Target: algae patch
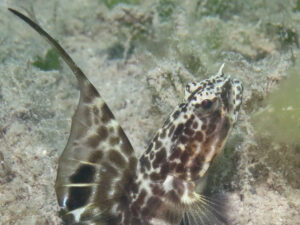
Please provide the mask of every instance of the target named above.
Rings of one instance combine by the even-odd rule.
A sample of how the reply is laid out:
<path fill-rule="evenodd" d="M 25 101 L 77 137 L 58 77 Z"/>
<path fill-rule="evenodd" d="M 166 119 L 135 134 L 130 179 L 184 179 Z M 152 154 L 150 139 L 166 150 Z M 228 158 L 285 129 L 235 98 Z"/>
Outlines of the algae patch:
<path fill-rule="evenodd" d="M 289 70 L 286 80 L 283 80 L 276 90 L 272 92 L 265 102 L 265 107 L 260 111 L 254 114 L 252 118 L 253 124 L 256 130 L 256 135 L 257 145 L 252 150 L 258 154 L 259 162 L 271 171 L 271 170 L 283 176 L 292 187 L 296 188 L 300 188 L 299 173 L 300 175 L 300 94 L 300 90 L 299 86 L 300 82 L 300 75 L 299 71 L 300 67 L 300 60 L 297 60 L 295 67 Z M 255 178 L 262 170 L 252 171 Z"/>
<path fill-rule="evenodd" d="M 159 17 L 161 21 L 162 22 L 166 22 L 172 19 L 172 15 L 176 6 L 175 2 L 171 0 L 160 0 L 156 9 L 158 13 Z"/>
<path fill-rule="evenodd" d="M 58 70 L 60 66 L 59 57 L 59 55 L 55 49 L 52 48 L 48 50 L 44 58 L 37 56 L 37 59 L 31 64 L 34 66 L 41 69 L 42 70 L 47 71 L 54 70 Z"/>
<path fill-rule="evenodd" d="M 267 133 L 271 135 L 276 142 L 282 142 L 288 144 L 296 143 L 300 144 L 300 86 L 299 88 L 300 80 L 300 62 L 299 59 L 295 67 L 289 71 L 287 79 L 282 81 L 277 90 L 274 91 L 265 102 L 266 106 L 263 110 L 257 113 L 253 116 L 253 120 L 255 125 L 260 133 Z"/>
<path fill-rule="evenodd" d="M 103 3 L 110 9 L 114 8 L 117 5 L 122 3 L 125 4 L 130 4 L 135 5 L 140 3 L 140 0 L 103 0 Z"/>

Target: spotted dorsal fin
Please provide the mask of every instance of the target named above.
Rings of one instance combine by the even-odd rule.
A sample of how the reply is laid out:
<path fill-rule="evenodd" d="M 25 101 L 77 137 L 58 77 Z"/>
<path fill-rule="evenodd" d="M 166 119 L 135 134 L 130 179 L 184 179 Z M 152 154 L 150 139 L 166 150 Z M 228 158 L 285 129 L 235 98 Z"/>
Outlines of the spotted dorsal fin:
<path fill-rule="evenodd" d="M 59 160 L 59 165 L 56 183 L 55 187 L 59 204 L 62 209 L 62 218 L 66 224 L 107 225 L 111 225 L 118 224 L 119 217 L 118 213 L 126 203 L 127 197 L 135 176 L 137 161 L 132 146 L 107 105 L 102 99 L 96 89 L 81 70 L 61 46 L 46 32 L 41 27 L 19 12 L 13 9 L 8 9 L 13 13 L 22 19 L 43 37 L 53 46 L 68 65 L 75 75 L 78 81 L 80 89 L 80 98 L 78 106 L 72 120 L 71 133 L 66 146 Z"/>

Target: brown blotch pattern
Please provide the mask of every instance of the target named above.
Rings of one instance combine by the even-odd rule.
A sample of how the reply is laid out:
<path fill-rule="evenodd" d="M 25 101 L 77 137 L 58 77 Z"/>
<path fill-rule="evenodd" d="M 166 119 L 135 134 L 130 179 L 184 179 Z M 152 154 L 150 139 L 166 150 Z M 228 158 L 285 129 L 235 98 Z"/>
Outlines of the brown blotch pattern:
<path fill-rule="evenodd" d="M 111 185 L 114 174 L 111 174 L 107 172 L 100 171 L 100 178 L 101 182 L 99 183 L 98 184 L 98 188 L 97 186 L 95 197 L 94 195 L 94 200 L 97 204 L 100 207 L 105 208 L 103 207 L 107 208 L 111 207 L 111 201 L 108 201 L 108 192 L 111 188 Z"/>
<path fill-rule="evenodd" d="M 112 137 L 109 139 L 110 146 L 111 144 L 112 146 L 116 145 L 120 142 L 120 138 L 118 137 L 114 137 L 116 136 Z"/>
<path fill-rule="evenodd" d="M 98 135 L 93 135 L 89 137 L 88 137 L 87 141 L 87 145 L 93 148 L 96 148 L 98 145 L 101 139 L 100 139 Z"/>
<path fill-rule="evenodd" d="M 184 124 L 180 123 L 182 124 L 179 124 L 176 128 L 172 137 L 172 141 L 176 140 L 178 137 L 178 136 L 182 134 L 184 128 Z"/>
<path fill-rule="evenodd" d="M 104 103 L 101 109 L 102 113 L 101 115 L 101 119 L 103 123 L 106 123 L 112 119 L 114 119 L 114 116 L 106 104 Z"/>
<path fill-rule="evenodd" d="M 174 190 L 170 190 L 167 194 L 167 198 L 172 202 L 173 202 L 177 204 L 179 201 L 180 203 L 180 198 Z"/>
<path fill-rule="evenodd" d="M 202 142 L 203 140 L 203 133 L 201 131 L 197 131 L 194 137 L 195 140 L 199 142 Z"/>
<path fill-rule="evenodd" d="M 141 206 L 144 202 L 145 196 L 146 198 L 147 193 L 145 189 L 142 189 L 135 202 L 132 204 L 131 209 L 132 212 L 134 216 L 137 216 Z"/>
<path fill-rule="evenodd" d="M 93 112 L 95 116 L 99 116 L 99 109 L 95 106 L 93 106 Z"/>
<path fill-rule="evenodd" d="M 165 192 L 161 186 L 160 185 L 156 185 L 156 184 L 152 186 L 151 189 L 153 194 L 155 195 L 162 196 Z"/>
<path fill-rule="evenodd" d="M 155 148 L 156 150 L 160 148 L 162 146 L 162 142 L 157 140 L 155 143 Z"/>
<path fill-rule="evenodd" d="M 157 181 L 161 179 L 161 174 L 153 172 L 150 174 L 150 179 L 154 181 Z"/>
<path fill-rule="evenodd" d="M 158 168 L 160 163 L 166 160 L 166 150 L 167 149 L 163 148 L 157 152 L 155 158 L 155 159 L 152 164 L 153 168 Z"/>
<path fill-rule="evenodd" d="M 220 110 L 218 110 L 214 112 L 211 117 L 209 121 L 208 126 L 206 131 L 206 135 L 210 135 L 216 128 L 216 125 L 220 123 L 221 118 L 221 114 Z"/>
<path fill-rule="evenodd" d="M 182 164 L 186 164 L 189 159 L 190 155 L 188 151 L 184 151 L 181 156 L 180 159 L 180 160 Z"/>
<path fill-rule="evenodd" d="M 160 138 L 163 139 L 166 137 L 166 129 L 162 129 L 161 133 L 160 134 Z"/>
<path fill-rule="evenodd" d="M 172 151 L 170 157 L 169 155 L 169 160 L 172 161 L 177 158 L 179 158 L 179 157 L 181 154 L 182 150 L 178 147 L 174 147 L 174 149 Z"/>
<path fill-rule="evenodd" d="M 101 160 L 103 156 L 103 154 L 102 150 L 97 150 L 95 151 L 91 154 L 89 158 L 89 162 L 94 163 L 99 163 Z"/>
<path fill-rule="evenodd" d="M 160 198 L 155 196 L 151 196 L 148 200 L 145 207 L 142 210 L 142 216 L 147 217 L 151 217 L 155 216 L 155 213 L 162 203 L 161 199 Z"/>
<path fill-rule="evenodd" d="M 184 173 L 185 171 L 184 165 L 181 163 L 179 164 L 177 164 L 176 168 L 176 172 L 180 174 Z"/>
<path fill-rule="evenodd" d="M 100 122 L 99 118 L 95 117 L 94 118 L 94 122 L 97 126 Z"/>
<path fill-rule="evenodd" d="M 148 170 L 150 170 L 151 164 L 150 166 L 150 162 L 147 156 L 143 155 L 142 156 L 139 161 L 140 161 L 140 163 L 141 167 L 145 169 L 146 168 Z"/>
<path fill-rule="evenodd" d="M 190 128 L 192 127 L 185 127 L 184 132 L 186 135 L 191 136 L 194 134 L 194 130 L 192 129 Z"/>
<path fill-rule="evenodd" d="M 85 87 L 84 92 L 80 92 L 83 94 L 83 101 L 86 103 L 90 103 L 95 99 L 93 98 L 100 97 L 99 93 L 98 92 L 94 86 L 89 82 Z"/>
<path fill-rule="evenodd" d="M 162 179 L 165 179 L 167 176 L 170 170 L 169 168 L 169 164 L 167 162 L 163 162 L 165 163 L 162 163 L 161 170 L 160 171 Z"/>
<path fill-rule="evenodd" d="M 122 155 L 117 151 L 112 149 L 113 150 L 110 150 L 108 154 L 109 154 L 109 158 L 111 162 L 112 162 L 120 168 L 124 168 L 126 164 L 126 161 Z"/>
<path fill-rule="evenodd" d="M 188 138 L 186 136 L 182 135 L 181 137 L 180 135 L 180 141 L 182 144 L 186 144 L 188 142 Z"/>
<path fill-rule="evenodd" d="M 108 136 L 108 131 L 106 127 L 104 126 L 100 126 L 97 130 L 97 131 L 99 142 L 106 139 Z"/>
<path fill-rule="evenodd" d="M 193 161 L 191 168 L 190 167 L 191 177 L 193 179 L 197 179 L 199 177 L 199 173 L 202 168 L 203 163 L 205 160 L 205 156 L 204 158 L 203 154 L 198 154 Z"/>
<path fill-rule="evenodd" d="M 182 111 L 178 110 L 174 112 L 172 116 L 174 120 L 176 120 L 180 114 L 181 112 Z"/>
<path fill-rule="evenodd" d="M 133 148 L 126 135 L 122 129 L 123 128 L 119 127 L 118 132 L 120 139 L 121 137 L 122 142 L 123 142 L 121 146 L 121 150 L 127 155 L 129 156 L 130 155 L 133 153 Z"/>
<path fill-rule="evenodd" d="M 176 190 L 178 194 L 178 195 L 182 196 L 184 192 L 185 188 L 185 187 L 182 181 L 178 179 L 174 178 L 173 181 L 173 185 L 172 183 L 174 190 Z"/>
<path fill-rule="evenodd" d="M 172 162 L 168 164 L 168 167 L 169 171 L 173 171 L 177 166 L 177 163 L 176 162 Z"/>
<path fill-rule="evenodd" d="M 150 160 L 154 160 L 153 159 L 155 155 L 156 154 L 152 151 L 151 153 L 150 151 Z"/>
<path fill-rule="evenodd" d="M 130 171 L 134 171 L 135 172 L 136 171 L 137 163 L 138 162 L 136 157 L 133 156 L 129 158 L 129 169 Z"/>
<path fill-rule="evenodd" d="M 210 124 L 209 122 L 209 125 L 206 131 L 206 135 L 209 135 L 215 131 L 216 127 L 216 123 L 215 122 L 211 122 Z"/>
<path fill-rule="evenodd" d="M 90 109 L 89 107 L 85 107 L 83 110 L 84 117 L 85 123 L 85 125 L 89 127 L 90 126 L 92 125 L 92 119 Z"/>
<path fill-rule="evenodd" d="M 146 151 L 145 154 L 149 154 L 152 149 L 153 146 L 153 142 L 151 142 Z"/>
<path fill-rule="evenodd" d="M 172 135 L 175 128 L 175 125 L 173 123 L 171 127 L 169 130 L 168 136 L 171 137 L 171 135 Z"/>

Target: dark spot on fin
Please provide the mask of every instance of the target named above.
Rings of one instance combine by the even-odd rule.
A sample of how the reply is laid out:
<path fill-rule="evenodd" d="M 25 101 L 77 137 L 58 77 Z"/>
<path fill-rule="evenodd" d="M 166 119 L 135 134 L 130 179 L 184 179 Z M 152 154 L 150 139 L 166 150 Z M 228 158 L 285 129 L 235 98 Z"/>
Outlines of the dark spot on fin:
<path fill-rule="evenodd" d="M 68 210 L 70 210 L 71 211 L 79 208 L 85 206 L 88 201 L 91 194 L 91 187 L 71 187 L 69 191 L 69 197 L 66 204 L 67 204 Z"/>
<path fill-rule="evenodd" d="M 74 174 L 70 177 L 70 181 L 73 183 L 91 183 L 93 180 L 95 173 L 95 168 L 93 166 L 87 165 L 81 165 Z"/>

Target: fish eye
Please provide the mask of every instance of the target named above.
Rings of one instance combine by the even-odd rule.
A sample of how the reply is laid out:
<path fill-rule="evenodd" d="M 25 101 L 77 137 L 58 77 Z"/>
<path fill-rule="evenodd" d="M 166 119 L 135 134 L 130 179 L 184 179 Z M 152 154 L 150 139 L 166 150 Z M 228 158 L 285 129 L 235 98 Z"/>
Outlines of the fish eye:
<path fill-rule="evenodd" d="M 203 100 L 201 104 L 202 108 L 207 110 L 210 109 L 213 103 L 211 100 L 207 99 L 206 99 L 204 100 Z"/>

